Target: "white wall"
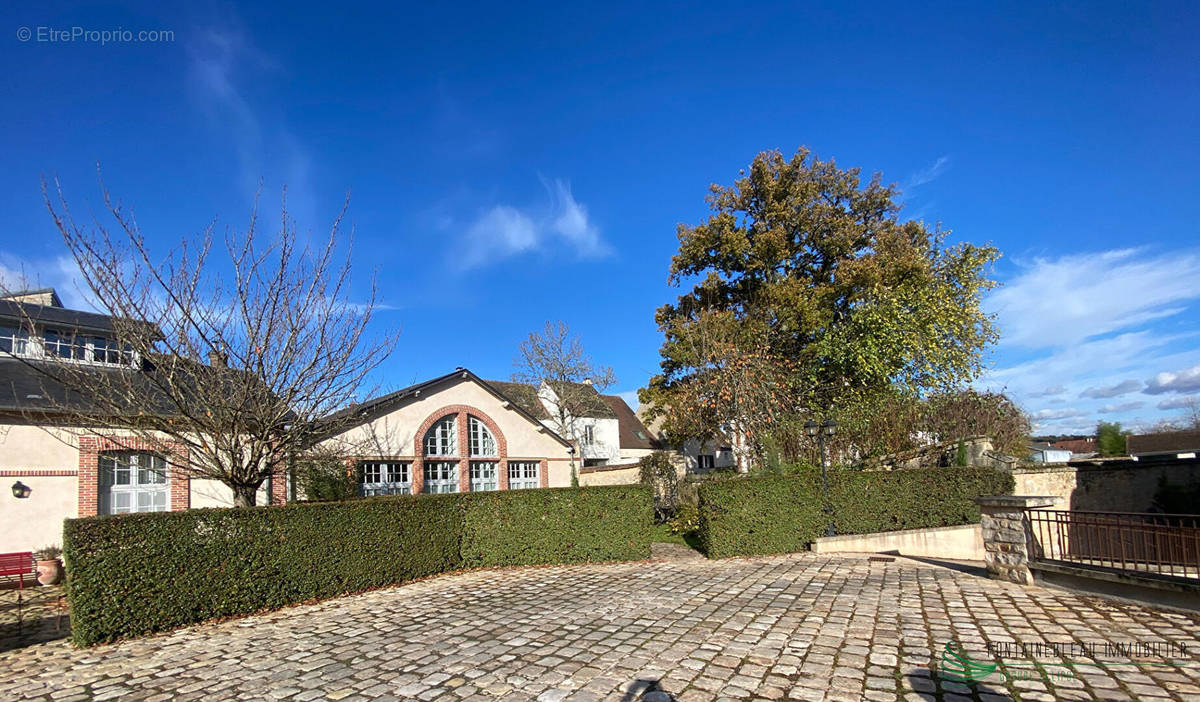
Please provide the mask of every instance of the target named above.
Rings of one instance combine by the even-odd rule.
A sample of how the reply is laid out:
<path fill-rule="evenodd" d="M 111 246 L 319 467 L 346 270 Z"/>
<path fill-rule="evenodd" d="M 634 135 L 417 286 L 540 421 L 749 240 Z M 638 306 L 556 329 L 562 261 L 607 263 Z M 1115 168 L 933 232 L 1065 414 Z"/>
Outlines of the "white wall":
<path fill-rule="evenodd" d="M 0 424 L 0 470 L 13 474 L 0 476 L 0 552 L 15 552 L 32 551 L 48 545 L 62 545 L 62 520 L 77 517 L 78 488 L 75 473 L 78 467 L 78 453 L 72 432 L 54 428 L 45 428 L 24 424 Z M 32 490 L 27 498 L 15 498 L 11 487 L 18 481 Z M 69 471 L 71 475 L 49 476 L 25 475 L 40 471 Z"/>

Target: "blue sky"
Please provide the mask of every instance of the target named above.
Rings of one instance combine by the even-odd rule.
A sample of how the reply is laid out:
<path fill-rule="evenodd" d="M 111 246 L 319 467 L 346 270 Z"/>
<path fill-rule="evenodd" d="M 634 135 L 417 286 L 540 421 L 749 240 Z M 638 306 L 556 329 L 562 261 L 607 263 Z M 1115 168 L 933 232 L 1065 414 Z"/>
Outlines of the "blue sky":
<path fill-rule="evenodd" d="M 876 172 L 903 188 L 907 216 L 945 223 L 956 239 L 994 243 L 1006 254 L 994 273 L 1007 285 L 987 300 L 1005 334 L 982 384 L 1008 390 L 1035 418 L 1039 431 L 1090 429 L 1098 418 L 1140 424 L 1175 415 L 1186 398 L 1200 394 L 1200 216 L 1194 202 L 1200 190 L 1200 10 L 1188 3 L 991 4 L 987 9 L 944 5 L 764 3 L 736 11 L 727 3 L 645 9 L 644 4 L 288 4 L 285 9 L 200 2 L 173 9 L 162 3 L 9 3 L 3 10 L 0 154 L 0 273 L 31 272 L 72 299 L 73 272 L 42 205 L 38 179 L 57 173 L 77 211 L 98 205 L 95 164 L 100 162 L 109 189 L 136 208 L 143 232 L 164 247 L 210 222 L 241 226 L 260 178 L 270 212 L 284 184 L 301 228 L 321 231 L 350 190 L 356 267 L 362 281 L 376 269 L 386 310 L 377 321 L 402 333 L 382 382 L 397 387 L 464 365 L 487 377 L 508 377 L 519 340 L 551 318 L 569 322 L 598 361 L 614 366 L 624 393 L 643 385 L 658 365 L 654 309 L 678 294 L 665 284 L 677 223 L 701 220 L 709 183 L 730 183 L 759 150 L 807 145 L 822 157 Z M 49 31 L 170 30 L 172 42 L 38 41 Z"/>

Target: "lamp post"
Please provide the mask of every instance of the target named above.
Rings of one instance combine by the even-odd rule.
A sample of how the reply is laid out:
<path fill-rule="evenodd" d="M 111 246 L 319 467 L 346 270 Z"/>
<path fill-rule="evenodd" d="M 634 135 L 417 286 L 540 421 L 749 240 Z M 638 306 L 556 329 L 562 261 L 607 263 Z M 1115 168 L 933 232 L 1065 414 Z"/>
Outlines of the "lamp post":
<path fill-rule="evenodd" d="M 826 536 L 835 536 L 832 511 L 829 499 L 827 474 L 826 441 L 835 434 L 837 423 L 832 419 L 828 419 L 819 425 L 813 421 L 806 422 L 804 428 L 808 437 L 817 439 L 822 473 L 822 483 L 824 507 L 827 517 L 827 523 Z"/>

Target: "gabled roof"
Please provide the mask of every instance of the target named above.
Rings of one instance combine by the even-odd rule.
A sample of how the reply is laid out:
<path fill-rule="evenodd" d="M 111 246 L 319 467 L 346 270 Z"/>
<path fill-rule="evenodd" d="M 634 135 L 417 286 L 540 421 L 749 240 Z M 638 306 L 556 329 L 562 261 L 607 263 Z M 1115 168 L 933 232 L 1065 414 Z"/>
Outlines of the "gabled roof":
<path fill-rule="evenodd" d="M 531 415 L 535 417 L 540 421 L 548 421 L 552 419 L 538 396 L 536 386 L 524 383 L 505 381 L 487 380 L 487 384 L 491 386 L 504 395 Z"/>
<path fill-rule="evenodd" d="M 612 409 L 608 404 L 590 383 L 578 383 L 563 381 L 547 381 L 547 383 L 574 417 L 613 419 L 617 418 Z"/>
<path fill-rule="evenodd" d="M 405 402 L 415 399 L 423 392 L 432 390 L 441 385 L 457 380 L 471 380 L 501 401 L 506 402 L 519 414 L 545 430 L 551 437 L 568 447 L 573 446 L 523 406 L 523 402 L 514 399 L 467 369 L 461 367 L 450 373 L 350 406 L 330 415 L 326 419 L 327 425 L 340 425 L 364 423 L 381 415 L 391 411 Z"/>
<path fill-rule="evenodd" d="M 651 433 L 624 400 L 618 395 L 601 395 L 617 418 L 619 430 L 619 448 L 626 449 L 654 449 L 658 447 Z"/>
<path fill-rule="evenodd" d="M 113 334 L 119 321 L 144 327 L 145 332 L 156 338 L 161 338 L 163 333 L 154 325 L 145 321 L 130 320 L 86 311 L 66 309 L 60 306 L 38 304 L 13 298 L 48 292 L 57 300 L 57 296 L 52 289 L 37 291 L 25 291 L 0 297 L 0 323 L 16 326 L 25 326 L 27 319 L 39 326 L 50 326 L 83 332 Z"/>

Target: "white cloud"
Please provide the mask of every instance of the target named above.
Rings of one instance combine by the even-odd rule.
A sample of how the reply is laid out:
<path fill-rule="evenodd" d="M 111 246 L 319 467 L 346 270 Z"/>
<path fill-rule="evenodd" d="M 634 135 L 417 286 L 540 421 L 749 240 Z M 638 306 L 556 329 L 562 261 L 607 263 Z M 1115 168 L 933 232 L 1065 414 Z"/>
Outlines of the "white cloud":
<path fill-rule="evenodd" d="M 1196 366 L 1175 372 L 1160 372 L 1148 381 L 1144 392 L 1153 395 L 1157 394 L 1189 392 L 1200 390 L 1200 364 Z"/>
<path fill-rule="evenodd" d="M 1200 395 L 1191 395 L 1189 396 L 1181 396 L 1160 401 L 1157 405 L 1157 408 L 1162 410 L 1185 409 L 1190 409 L 1193 407 L 1200 407 Z"/>
<path fill-rule="evenodd" d="M 1109 404 L 1101 406 L 1096 410 L 1100 413 L 1111 413 L 1126 412 L 1141 408 L 1145 403 L 1141 401 L 1134 401 L 1120 404 Z"/>
<path fill-rule="evenodd" d="M 463 234 L 465 255 L 453 261 L 459 269 L 472 269 L 524 253 L 546 249 L 557 243 L 563 244 L 579 258 L 595 258 L 607 255 L 612 251 L 588 216 L 586 208 L 573 197 L 569 184 L 561 180 L 543 180 L 550 202 L 540 209 L 523 210 L 509 205 L 497 205 L 487 210 L 467 226 Z"/>
<path fill-rule="evenodd" d="M 615 394 L 620 397 L 636 412 L 640 406 L 640 402 L 637 390 L 632 390 L 628 391 L 616 392 Z"/>
<path fill-rule="evenodd" d="M 937 179 L 947 168 L 950 165 L 951 159 L 949 155 L 943 155 L 936 160 L 933 164 L 911 175 L 905 187 L 908 189 L 915 188 L 933 181 Z"/>
<path fill-rule="evenodd" d="M 1066 408 L 1062 409 L 1044 409 L 1033 412 L 1030 416 L 1035 420 L 1043 421 L 1050 420 L 1059 420 L 1076 418 L 1087 415 L 1088 412 L 1073 408 Z"/>
<path fill-rule="evenodd" d="M 1143 383 L 1139 381 L 1128 379 L 1118 384 L 1105 387 L 1091 387 L 1080 393 L 1080 398 L 1106 399 L 1116 397 L 1134 392 L 1142 389 Z"/>
<path fill-rule="evenodd" d="M 1177 314 L 1184 309 L 1180 304 L 1200 298 L 1200 287 L 1192 283 L 1200 273 L 1200 257 L 1194 252 L 1176 252 L 1151 256 L 1141 250 L 1126 249 L 1068 256 L 1055 259 L 1039 259 L 1025 266 L 1021 274 L 988 296 L 988 307 L 998 315 L 998 321 L 1004 344 L 1034 349 L 1065 347 L 1093 338 Z"/>
<path fill-rule="evenodd" d="M 25 289 L 54 288 L 67 308 L 85 310 L 100 310 L 94 300 L 94 296 L 86 283 L 74 259 L 69 256 L 63 256 L 42 260 L 28 260 L 8 253 L 0 252 L 0 289 L 13 292 Z"/>
<path fill-rule="evenodd" d="M 1030 392 L 1026 394 L 1027 397 L 1034 398 L 1052 397 L 1064 394 L 1068 391 L 1064 385 L 1057 385 L 1045 388 L 1043 390 Z"/>

